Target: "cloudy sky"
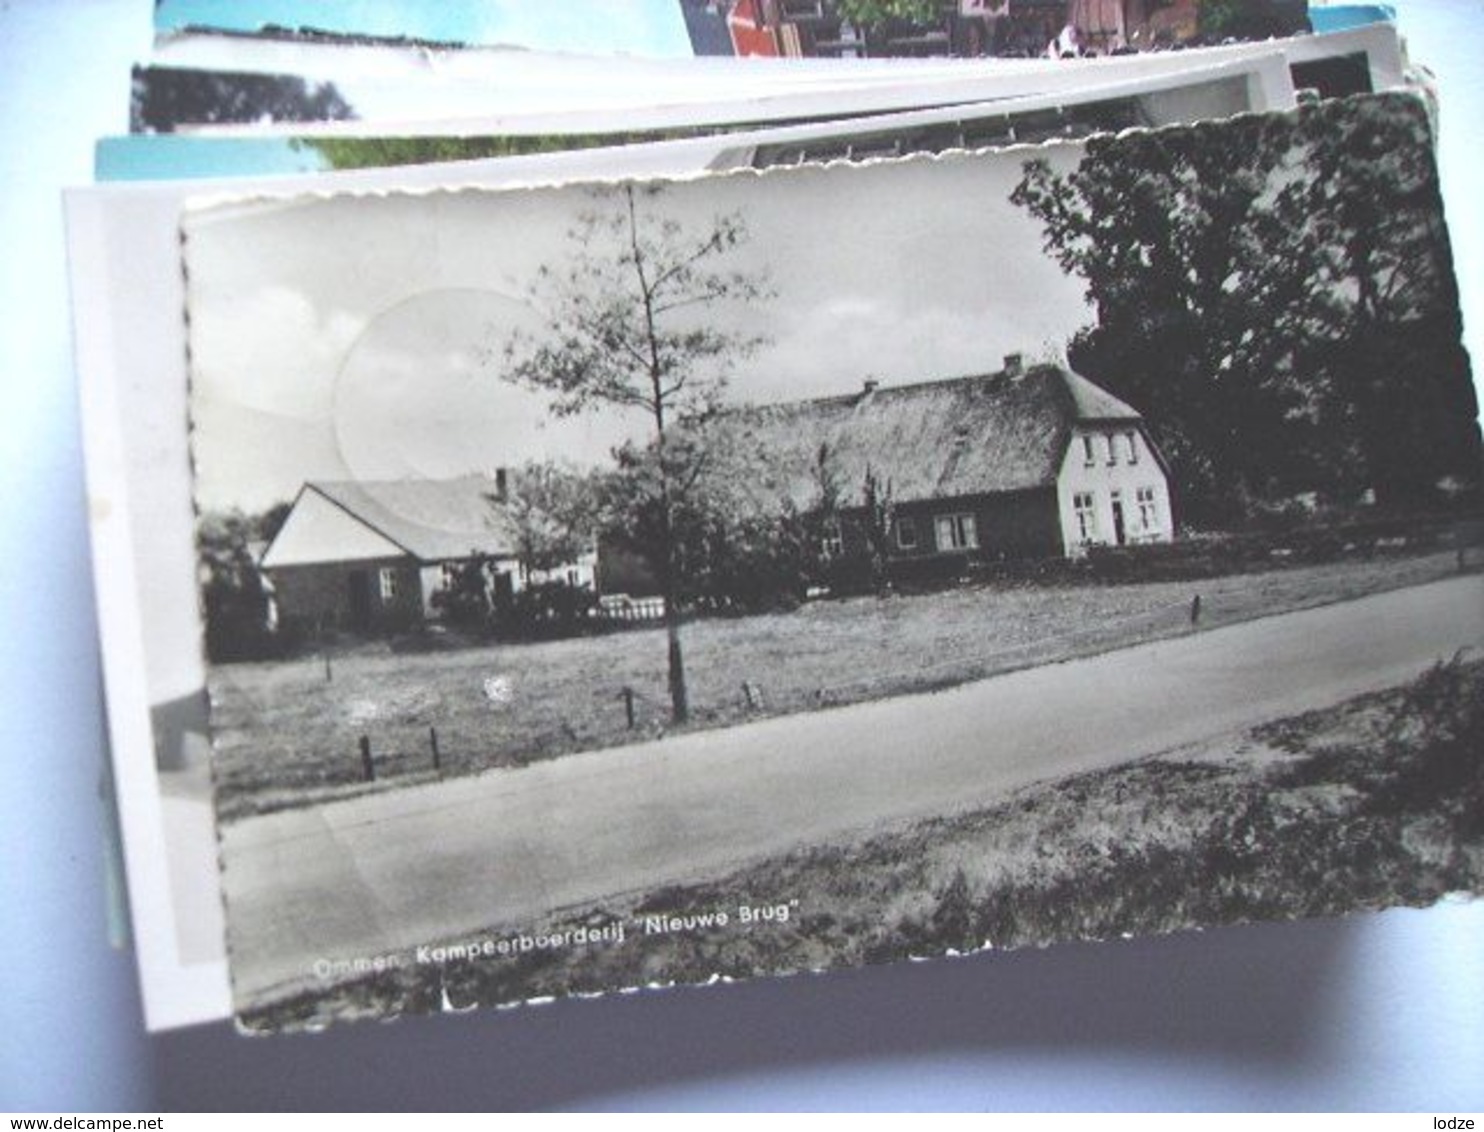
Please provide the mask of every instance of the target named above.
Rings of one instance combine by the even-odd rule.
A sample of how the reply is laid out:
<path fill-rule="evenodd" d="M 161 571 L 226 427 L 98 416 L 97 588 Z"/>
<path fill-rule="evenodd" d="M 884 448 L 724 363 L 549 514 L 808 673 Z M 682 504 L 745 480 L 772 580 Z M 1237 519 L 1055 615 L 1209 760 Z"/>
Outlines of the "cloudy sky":
<path fill-rule="evenodd" d="M 567 419 L 554 418 L 544 398 L 503 380 L 500 350 L 513 334 L 539 326 L 530 286 L 543 264 L 559 270 L 579 251 L 571 235 L 575 216 L 606 205 L 589 187 L 348 196 L 220 206 L 195 212 L 186 221 L 192 426 L 199 502 L 204 506 L 257 509 L 290 497 L 308 479 L 447 477 L 548 457 L 592 465 L 625 437 L 646 435 L 642 415 L 611 409 Z M 762 402 L 851 392 L 868 376 L 892 384 L 995 370 L 1009 351 L 1051 357 L 1090 317 L 1078 285 L 1042 254 L 1038 226 L 1008 203 L 1024 154 L 1012 153 L 740 175 L 673 184 L 655 202 L 687 231 L 706 231 L 715 216 L 737 213 L 749 238 L 727 258 L 727 267 L 767 278 L 774 295 L 763 302 L 705 308 L 708 322 L 767 340 L 733 375 L 728 394 L 732 400 Z M 1078 151 L 1059 148 L 1057 161 L 1071 166 Z"/>

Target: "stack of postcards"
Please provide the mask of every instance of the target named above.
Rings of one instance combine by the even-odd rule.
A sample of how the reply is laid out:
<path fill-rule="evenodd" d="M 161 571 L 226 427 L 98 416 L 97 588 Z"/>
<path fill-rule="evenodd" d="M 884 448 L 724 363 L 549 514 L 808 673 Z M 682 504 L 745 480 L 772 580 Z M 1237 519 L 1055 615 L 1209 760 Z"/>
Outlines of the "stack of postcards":
<path fill-rule="evenodd" d="M 154 53 L 133 75 L 132 134 L 98 143 L 97 182 L 66 199 L 99 606 L 121 839 L 146 1009 L 152 1029 L 233 1015 L 251 1031 L 1188 929 L 1418 904 L 1484 889 L 1484 502 L 1476 403 L 1435 158 L 1436 100 L 1385 8 L 1278 0 L 661 0 L 369 5 L 161 0 Z"/>

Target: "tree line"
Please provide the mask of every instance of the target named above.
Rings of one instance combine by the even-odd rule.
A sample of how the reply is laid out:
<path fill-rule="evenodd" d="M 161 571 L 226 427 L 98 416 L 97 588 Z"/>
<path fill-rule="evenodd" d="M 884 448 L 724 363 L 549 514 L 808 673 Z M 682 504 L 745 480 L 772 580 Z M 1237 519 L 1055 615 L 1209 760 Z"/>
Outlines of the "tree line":
<path fill-rule="evenodd" d="M 1238 525 L 1307 501 L 1343 507 L 1365 501 L 1405 508 L 1433 507 L 1477 495 L 1480 479 L 1479 431 L 1427 115 L 1419 98 L 1396 94 L 1325 102 L 1288 114 L 1249 115 L 1215 124 L 1091 138 L 1076 170 L 1059 174 L 1044 160 L 1029 161 L 1011 199 L 1042 223 L 1045 249 L 1068 273 L 1082 277 L 1097 320 L 1068 343 L 1071 366 L 1141 410 L 1173 469 L 1176 492 L 1187 522 L 1208 528 Z"/>

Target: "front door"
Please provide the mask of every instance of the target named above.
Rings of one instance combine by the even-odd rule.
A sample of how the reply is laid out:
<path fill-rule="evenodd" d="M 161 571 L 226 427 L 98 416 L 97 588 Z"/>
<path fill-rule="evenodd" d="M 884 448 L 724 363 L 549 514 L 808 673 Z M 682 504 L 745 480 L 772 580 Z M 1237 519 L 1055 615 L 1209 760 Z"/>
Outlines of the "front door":
<path fill-rule="evenodd" d="M 351 571 L 348 576 L 350 621 L 353 629 L 364 630 L 370 627 L 373 607 L 370 570 L 359 569 Z"/>
<path fill-rule="evenodd" d="M 1119 547 L 1126 544 L 1126 532 L 1123 501 L 1118 493 L 1114 493 L 1111 502 L 1115 542 Z"/>
<path fill-rule="evenodd" d="M 495 608 L 498 613 L 503 613 L 508 611 L 513 601 L 514 593 L 513 579 L 510 572 L 502 570 L 496 572 L 494 576 L 494 598 Z"/>

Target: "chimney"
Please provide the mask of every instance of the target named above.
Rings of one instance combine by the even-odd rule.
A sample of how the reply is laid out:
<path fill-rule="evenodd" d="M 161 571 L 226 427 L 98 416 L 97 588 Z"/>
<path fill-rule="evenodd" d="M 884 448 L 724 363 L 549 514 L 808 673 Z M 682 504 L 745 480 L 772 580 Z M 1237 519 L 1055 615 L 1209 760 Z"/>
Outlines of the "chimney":
<path fill-rule="evenodd" d="M 879 380 L 874 377 L 867 377 L 863 383 L 863 392 L 864 396 L 868 397 L 874 393 L 879 387 Z"/>
<path fill-rule="evenodd" d="M 1003 373 L 1012 380 L 1023 376 L 1023 354 L 1016 352 L 1004 356 L 1003 363 Z"/>
<path fill-rule="evenodd" d="M 495 493 L 498 500 L 502 503 L 508 501 L 508 469 L 504 467 L 498 467 L 495 471 Z"/>

